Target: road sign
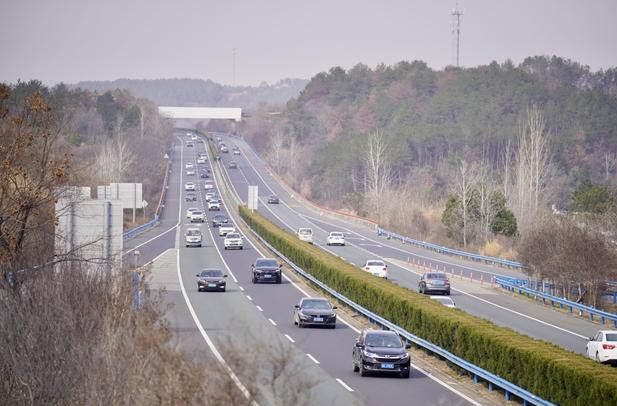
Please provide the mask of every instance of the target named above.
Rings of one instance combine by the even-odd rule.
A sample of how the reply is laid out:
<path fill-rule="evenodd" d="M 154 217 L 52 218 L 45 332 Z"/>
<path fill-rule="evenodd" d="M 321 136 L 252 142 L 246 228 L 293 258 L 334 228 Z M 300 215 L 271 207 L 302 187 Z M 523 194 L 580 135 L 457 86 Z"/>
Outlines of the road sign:
<path fill-rule="evenodd" d="M 249 185 L 248 188 L 248 208 L 251 210 L 257 210 L 258 208 L 258 186 L 256 185 Z"/>

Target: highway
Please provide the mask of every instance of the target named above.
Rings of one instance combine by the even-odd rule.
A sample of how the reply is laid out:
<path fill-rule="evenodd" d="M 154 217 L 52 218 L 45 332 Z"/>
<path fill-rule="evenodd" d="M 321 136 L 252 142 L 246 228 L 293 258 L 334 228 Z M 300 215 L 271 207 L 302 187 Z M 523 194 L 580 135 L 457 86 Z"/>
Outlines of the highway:
<path fill-rule="evenodd" d="M 521 277 L 520 272 L 457 259 L 430 251 L 404 245 L 378 236 L 366 226 L 325 215 L 307 206 L 274 178 L 261 160 L 245 142 L 235 137 L 223 137 L 228 146 L 237 145 L 242 151 L 241 155 L 220 154 L 229 178 L 240 198 L 246 202 L 248 185 L 258 185 L 260 198 L 259 211 L 283 228 L 293 231 L 300 227 L 312 227 L 314 234 L 315 244 L 357 266 L 363 265 L 366 259 L 383 258 L 389 265 L 389 279 L 394 283 L 415 290 L 422 271 L 416 267 L 405 265 L 408 260 L 417 261 L 441 270 L 454 271 L 455 277 L 450 277 L 453 287 L 452 296 L 458 307 L 472 314 L 538 339 L 546 340 L 571 351 L 584 353 L 587 338 L 598 330 L 600 326 L 587 320 L 570 316 L 549 308 L 538 305 L 524 299 L 502 293 L 495 289 L 470 288 L 470 284 L 459 281 L 458 275 L 462 272 L 466 280 L 472 272 L 477 279 L 482 273 L 487 282 L 492 274 Z M 329 231 L 345 231 L 348 245 L 342 247 L 327 247 L 325 241 Z M 282 203 L 274 206 L 266 204 L 266 197 L 275 193 Z M 227 163 L 232 160 L 238 161 L 239 169 L 227 169 Z"/>
<path fill-rule="evenodd" d="M 191 315 L 198 327 L 189 340 L 195 348 L 199 331 L 212 346 L 208 351 L 224 353 L 221 349 L 229 348 L 231 342 L 234 348 L 252 348 L 256 353 L 247 357 L 248 364 L 239 369 L 238 376 L 242 382 L 254 383 L 251 377 L 273 362 L 263 354 L 288 354 L 294 361 L 284 385 L 297 391 L 292 383 L 299 381 L 313 384 L 310 404 L 320 405 L 337 404 L 363 404 L 372 405 L 399 404 L 414 398 L 414 405 L 468 405 L 491 404 L 487 400 L 452 382 L 445 382 L 433 374 L 414 368 L 410 379 L 383 377 L 361 377 L 351 369 L 351 349 L 360 331 L 357 324 L 340 319 L 336 329 L 300 329 L 293 325 L 291 317 L 294 304 L 311 293 L 285 275 L 282 285 L 251 284 L 251 263 L 265 254 L 245 238 L 245 250 L 224 251 L 222 239 L 206 224 L 201 226 L 205 245 L 201 248 L 184 248 L 184 232 L 187 226 L 184 214 L 188 207 L 205 207 L 203 181 L 197 176 L 186 176 L 183 169 L 186 161 L 196 162 L 196 154 L 204 149 L 203 144 L 196 144 L 195 148 L 184 148 L 177 143 L 165 212 L 160 225 L 126 244 L 127 258 L 136 247 L 140 254 L 137 262 L 146 264 L 170 248 L 176 248 L 178 253 L 177 272 L 183 297 Z M 197 292 L 195 275 L 200 269 L 211 266 L 226 270 L 228 291 L 224 293 Z M 280 403 L 288 395 L 258 385 L 260 389 L 258 399 L 263 403 Z M 183 184 L 189 180 L 197 183 L 198 202 L 186 203 L 183 197 Z M 176 307 L 183 307 L 180 294 L 173 294 L 172 301 Z M 187 325 L 187 311 L 175 311 L 182 315 L 182 324 Z M 237 215 L 230 211 L 228 215 L 235 220 Z M 238 360 L 231 360 L 232 369 Z M 228 201 L 221 212 L 226 213 Z M 210 218 L 215 212 L 206 212 Z"/>

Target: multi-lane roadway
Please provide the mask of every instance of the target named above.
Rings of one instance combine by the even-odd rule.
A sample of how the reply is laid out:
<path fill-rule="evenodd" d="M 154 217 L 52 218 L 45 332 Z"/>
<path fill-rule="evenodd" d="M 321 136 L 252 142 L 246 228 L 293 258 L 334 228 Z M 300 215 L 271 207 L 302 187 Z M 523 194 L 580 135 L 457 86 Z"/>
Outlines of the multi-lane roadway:
<path fill-rule="evenodd" d="M 378 236 L 369 227 L 360 225 L 356 222 L 327 216 L 303 203 L 293 192 L 279 183 L 263 162 L 243 140 L 235 137 L 222 137 L 228 145 L 237 145 L 242 155 L 220 154 L 225 169 L 232 184 L 241 200 L 247 201 L 247 185 L 258 185 L 260 200 L 259 211 L 280 226 L 293 232 L 301 227 L 312 227 L 314 235 L 315 244 L 359 267 L 368 259 L 380 258 L 389 263 L 389 280 L 416 291 L 421 271 L 415 266 L 404 266 L 408 261 L 418 263 L 456 275 L 450 278 L 453 286 L 452 296 L 458 307 L 472 314 L 538 339 L 545 340 L 575 352 L 584 353 L 587 339 L 599 329 L 598 325 L 584 319 L 574 317 L 511 295 L 503 294 L 494 289 L 483 289 L 469 288 L 469 284 L 460 282 L 458 276 L 462 272 L 465 280 L 473 273 L 477 281 L 482 274 L 486 285 L 493 274 L 517 277 L 523 277 L 518 271 L 469 262 L 414 247 L 407 246 Z M 342 247 L 326 246 L 326 235 L 333 230 L 346 232 L 347 245 Z M 280 200 L 280 205 L 267 205 L 267 195 L 276 194 Z M 238 161 L 238 169 L 227 169 L 230 160 Z"/>

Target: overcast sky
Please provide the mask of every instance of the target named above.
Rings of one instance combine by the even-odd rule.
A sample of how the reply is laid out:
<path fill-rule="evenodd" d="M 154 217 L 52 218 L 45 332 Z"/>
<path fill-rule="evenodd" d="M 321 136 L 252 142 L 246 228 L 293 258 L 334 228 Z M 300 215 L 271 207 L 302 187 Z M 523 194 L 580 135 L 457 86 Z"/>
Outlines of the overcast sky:
<path fill-rule="evenodd" d="M 168 0 L 0 0 L 0 81 L 39 79 L 48 84 L 86 80 L 110 80 L 118 78 L 201 78 L 232 84 L 233 49 L 237 48 L 236 67 L 236 84 L 254 84 L 264 81 L 271 83 L 285 77 L 306 78 L 337 65 L 347 68 L 361 62 L 373 67 L 381 62 L 391 64 L 401 60 L 425 60 L 431 67 L 439 69 L 453 63 L 452 19 L 450 13 L 455 4 L 455 0 L 302 0 Z M 617 0 L 512 0 L 461 0 L 461 66 L 472 66 L 510 59 L 519 64 L 526 56 L 543 54 L 563 56 L 590 66 L 593 70 L 617 66 Z"/>

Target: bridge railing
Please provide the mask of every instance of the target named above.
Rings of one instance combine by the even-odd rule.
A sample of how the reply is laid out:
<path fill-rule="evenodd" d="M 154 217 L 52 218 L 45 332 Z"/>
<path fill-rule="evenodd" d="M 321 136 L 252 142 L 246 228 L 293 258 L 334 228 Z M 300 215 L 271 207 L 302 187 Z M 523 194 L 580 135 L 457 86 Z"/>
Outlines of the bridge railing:
<path fill-rule="evenodd" d="M 598 320 L 604 325 L 608 322 L 612 323 L 613 327 L 617 328 L 617 314 L 610 313 L 593 307 L 577 303 L 573 301 L 562 298 L 530 288 L 523 282 L 524 280 L 501 277 L 494 277 L 495 284 L 511 292 L 518 293 L 537 300 L 541 300 L 543 304 L 549 304 L 552 306 L 559 305 L 560 308 L 567 308 L 573 314 L 575 308 L 580 316 L 586 315 L 591 321 Z"/>

